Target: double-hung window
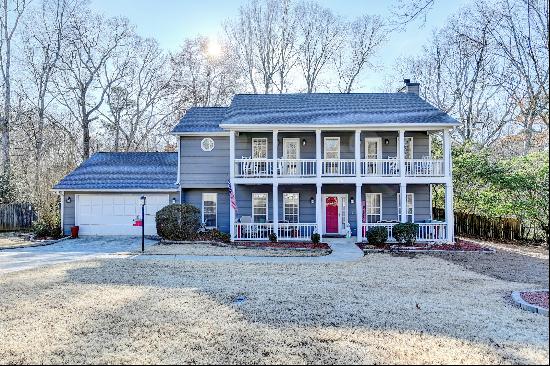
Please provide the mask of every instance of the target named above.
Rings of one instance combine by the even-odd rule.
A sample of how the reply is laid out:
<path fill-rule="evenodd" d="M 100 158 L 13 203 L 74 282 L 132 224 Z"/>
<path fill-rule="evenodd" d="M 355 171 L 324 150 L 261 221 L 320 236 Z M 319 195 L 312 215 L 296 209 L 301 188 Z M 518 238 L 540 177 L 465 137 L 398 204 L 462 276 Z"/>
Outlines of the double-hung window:
<path fill-rule="evenodd" d="M 374 223 L 382 221 L 382 193 L 366 193 L 365 206 L 365 219 L 367 223 Z"/>
<path fill-rule="evenodd" d="M 405 159 L 413 159 L 414 153 L 413 155 L 414 138 L 412 137 L 405 137 L 404 149 L 405 151 Z M 397 146 L 398 156 L 399 154 L 399 146 L 400 142 L 399 141 L 399 136 L 397 139 Z"/>
<path fill-rule="evenodd" d="M 207 228 L 217 228 L 217 193 L 202 193 L 202 220 Z"/>
<path fill-rule="evenodd" d="M 252 199 L 253 221 L 255 223 L 264 223 L 268 222 L 268 193 L 252 193 Z"/>
<path fill-rule="evenodd" d="M 414 194 L 412 193 L 407 193 L 407 213 L 406 211 L 407 218 L 407 222 L 413 222 L 414 220 Z M 398 219 L 400 222 L 401 214 L 401 206 L 400 193 L 398 193 L 397 196 L 398 215 Z"/>
<path fill-rule="evenodd" d="M 267 151 L 268 145 L 267 138 L 253 138 L 252 141 L 252 158 L 255 159 L 267 159 L 268 156 Z"/>
<path fill-rule="evenodd" d="M 284 220 L 290 223 L 299 223 L 299 193 L 284 193 L 283 196 L 284 216 Z"/>

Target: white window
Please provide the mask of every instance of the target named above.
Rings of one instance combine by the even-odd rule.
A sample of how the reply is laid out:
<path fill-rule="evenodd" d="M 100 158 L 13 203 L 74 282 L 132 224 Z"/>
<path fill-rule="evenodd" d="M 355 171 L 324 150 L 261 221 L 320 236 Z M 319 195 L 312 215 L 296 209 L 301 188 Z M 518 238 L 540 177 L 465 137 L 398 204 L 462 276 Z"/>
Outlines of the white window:
<path fill-rule="evenodd" d="M 213 139 L 211 138 L 203 138 L 201 142 L 201 149 L 204 151 L 212 151 L 214 148 L 215 144 Z"/>
<path fill-rule="evenodd" d="M 284 220 L 290 223 L 299 223 L 299 193 L 284 193 L 283 196 L 284 216 Z"/>
<path fill-rule="evenodd" d="M 202 220 L 207 228 L 217 228 L 217 193 L 202 193 Z"/>
<path fill-rule="evenodd" d="M 268 145 L 267 138 L 253 138 L 252 141 L 252 158 L 255 159 L 267 159 L 268 153 L 267 155 L 267 151 Z"/>
<path fill-rule="evenodd" d="M 382 142 L 381 138 L 365 138 L 365 159 L 381 159 L 382 155 Z"/>
<path fill-rule="evenodd" d="M 268 222 L 268 193 L 252 193 L 252 198 L 253 222 L 258 223 L 264 223 Z"/>
<path fill-rule="evenodd" d="M 324 158 L 327 159 L 340 159 L 340 138 L 338 137 L 325 137 L 324 142 Z"/>
<path fill-rule="evenodd" d="M 407 193 L 407 222 L 413 222 L 414 220 L 414 194 L 412 193 Z M 399 221 L 401 217 L 401 206 L 400 193 L 397 193 L 398 218 Z"/>
<path fill-rule="evenodd" d="M 405 137 L 405 147 L 404 145 L 405 153 L 405 159 L 413 159 L 413 144 L 414 138 L 412 137 Z M 399 137 L 397 137 L 397 141 L 398 157 L 399 155 Z"/>
<path fill-rule="evenodd" d="M 365 218 L 367 223 L 374 223 L 378 222 L 382 220 L 382 193 L 366 193 L 365 206 Z"/>

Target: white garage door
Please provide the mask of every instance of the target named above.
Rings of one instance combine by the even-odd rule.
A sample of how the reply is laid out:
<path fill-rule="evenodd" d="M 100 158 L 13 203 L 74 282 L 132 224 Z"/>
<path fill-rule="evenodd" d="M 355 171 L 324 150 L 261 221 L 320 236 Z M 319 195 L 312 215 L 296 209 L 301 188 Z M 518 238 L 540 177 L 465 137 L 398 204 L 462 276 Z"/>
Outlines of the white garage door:
<path fill-rule="evenodd" d="M 141 218 L 141 194 L 77 194 L 75 197 L 75 221 L 81 235 L 141 235 L 141 227 L 133 226 L 134 220 Z M 145 219 L 145 235 L 156 235 L 156 231 L 155 216 L 157 211 L 169 204 L 169 194 L 146 194 Z"/>

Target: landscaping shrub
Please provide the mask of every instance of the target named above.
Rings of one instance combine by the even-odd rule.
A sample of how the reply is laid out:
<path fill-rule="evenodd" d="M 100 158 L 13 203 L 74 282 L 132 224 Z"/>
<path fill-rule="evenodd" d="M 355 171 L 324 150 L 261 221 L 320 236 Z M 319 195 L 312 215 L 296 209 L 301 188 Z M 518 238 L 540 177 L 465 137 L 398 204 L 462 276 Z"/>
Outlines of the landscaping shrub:
<path fill-rule="evenodd" d="M 386 227 L 382 226 L 374 226 L 369 229 L 366 233 L 366 237 L 368 241 L 369 244 L 376 245 L 380 245 L 386 243 L 388 239 L 388 231 Z"/>
<path fill-rule="evenodd" d="M 200 210 L 195 206 L 188 204 L 171 204 L 158 211 L 156 215 L 156 226 L 158 235 L 162 238 L 168 240 L 193 240 L 197 235 L 197 231 L 200 225 Z"/>
<path fill-rule="evenodd" d="M 200 241 L 201 240 L 220 242 L 226 243 L 230 242 L 230 234 L 223 232 L 222 232 L 217 229 L 213 229 L 199 234 Z"/>
<path fill-rule="evenodd" d="M 401 244 L 405 244 L 410 245 L 414 244 L 416 240 L 416 236 L 418 231 L 419 225 L 414 223 L 398 223 L 393 228 L 393 235 L 396 240 Z"/>
<path fill-rule="evenodd" d="M 46 212 L 40 216 L 39 220 L 33 223 L 32 230 L 35 235 L 35 237 L 40 239 L 49 238 L 57 239 L 61 237 L 62 233 L 60 225 L 60 220 L 59 216 L 55 213 L 51 212 Z"/>
<path fill-rule="evenodd" d="M 269 238 L 270 242 L 275 243 L 273 242 L 277 242 L 277 235 L 273 232 L 272 231 L 269 235 Z"/>
<path fill-rule="evenodd" d="M 319 243 L 321 238 L 319 233 L 314 233 L 311 235 L 311 239 L 312 243 L 317 244 Z"/>

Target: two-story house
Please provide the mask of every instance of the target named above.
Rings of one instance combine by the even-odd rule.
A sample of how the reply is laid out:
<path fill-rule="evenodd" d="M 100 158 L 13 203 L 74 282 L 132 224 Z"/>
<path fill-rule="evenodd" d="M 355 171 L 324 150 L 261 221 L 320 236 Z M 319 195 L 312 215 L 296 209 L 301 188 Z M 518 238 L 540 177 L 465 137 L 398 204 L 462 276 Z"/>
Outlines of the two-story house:
<path fill-rule="evenodd" d="M 154 187 L 147 194 L 156 194 L 161 199 L 190 203 L 201 209 L 202 219 L 206 226 L 230 233 L 233 241 L 254 240 L 268 240 L 270 232 L 276 233 L 279 240 L 309 240 L 312 233 L 317 232 L 324 236 L 357 236 L 358 241 L 364 240 L 365 232 L 372 226 L 386 226 L 391 236 L 392 226 L 399 222 L 415 222 L 419 224 L 418 240 L 451 242 L 454 238 L 453 232 L 451 158 L 450 130 L 458 124 L 455 120 L 418 96 L 419 86 L 406 80 L 406 87 L 398 93 L 351 93 L 276 94 L 264 95 L 240 94 L 235 96 L 229 107 L 198 107 L 190 109 L 172 131 L 178 138 L 177 168 L 169 174 L 176 177 L 173 187 Z M 434 183 L 445 185 L 446 222 L 432 221 L 431 187 Z M 432 157 L 431 138 L 435 133 L 443 137 L 443 158 Z M 54 189 L 68 193 L 62 180 Z M 68 218 L 64 226 L 83 222 Z M 79 168 L 63 179 L 68 181 Z M 230 198 L 230 189 L 234 196 L 233 205 Z M 111 197 L 116 192 L 105 192 Z M 82 216 L 71 212 L 72 217 Z M 114 196 L 107 199 L 109 205 Z"/>

